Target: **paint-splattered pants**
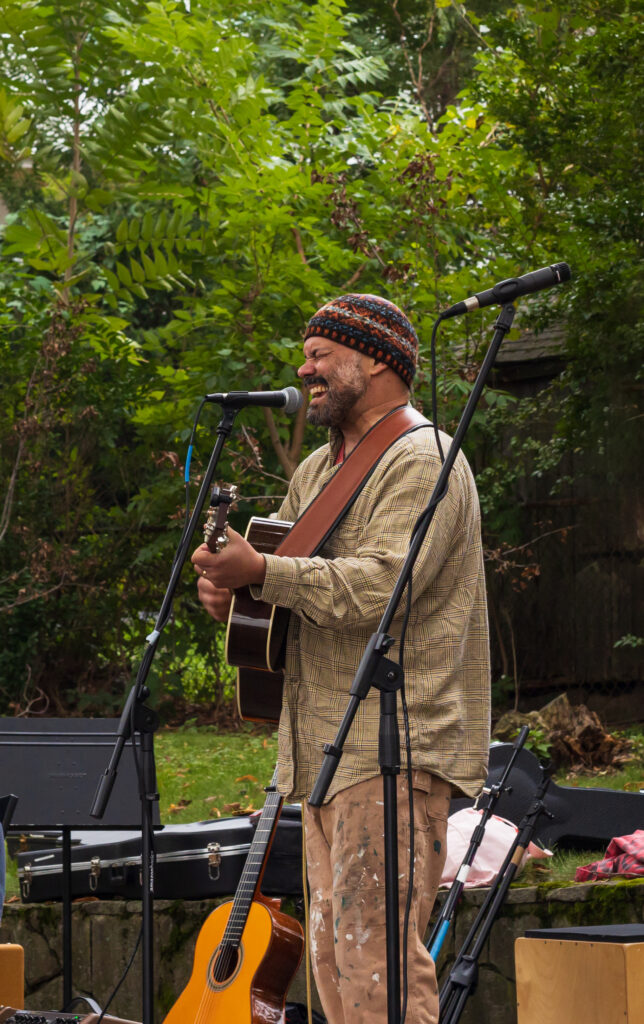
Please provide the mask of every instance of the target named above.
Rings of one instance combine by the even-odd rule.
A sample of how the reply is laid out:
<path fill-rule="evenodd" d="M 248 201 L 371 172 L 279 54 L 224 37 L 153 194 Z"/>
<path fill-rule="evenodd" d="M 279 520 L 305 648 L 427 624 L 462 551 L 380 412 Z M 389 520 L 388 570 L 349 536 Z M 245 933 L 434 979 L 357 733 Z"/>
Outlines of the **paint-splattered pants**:
<path fill-rule="evenodd" d="M 311 893 L 310 933 L 314 975 L 328 1024 L 387 1024 L 387 1011 L 384 835 L 382 778 L 376 777 L 339 792 L 322 808 L 304 807 L 308 875 Z M 444 781 L 424 771 L 413 771 L 415 850 L 413 895 L 408 936 L 408 997 L 406 1024 L 438 1024 L 438 996 L 434 965 L 422 942 L 440 880 L 445 857 L 445 844 L 451 787 Z M 398 843 L 401 941 L 409 862 L 409 816 L 407 775 L 403 772 L 398 777 Z"/>

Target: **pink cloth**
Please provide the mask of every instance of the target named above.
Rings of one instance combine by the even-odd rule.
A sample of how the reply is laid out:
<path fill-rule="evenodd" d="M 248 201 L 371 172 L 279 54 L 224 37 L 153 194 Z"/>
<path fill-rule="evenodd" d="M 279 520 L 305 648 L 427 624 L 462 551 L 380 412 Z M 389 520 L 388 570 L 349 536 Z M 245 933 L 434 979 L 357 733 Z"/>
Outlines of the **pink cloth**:
<path fill-rule="evenodd" d="M 471 868 L 464 883 L 465 888 L 489 885 L 493 882 L 518 832 L 518 827 L 514 823 L 493 814 L 488 821 L 482 842 L 477 851 Z M 454 880 L 469 846 L 472 834 L 483 812 L 468 807 L 451 815 L 448 820 L 447 841 L 447 856 L 440 883 L 441 887 L 450 886 Z M 552 856 L 551 852 L 530 842 L 522 860 L 521 867 L 530 857 L 541 858 Z"/>

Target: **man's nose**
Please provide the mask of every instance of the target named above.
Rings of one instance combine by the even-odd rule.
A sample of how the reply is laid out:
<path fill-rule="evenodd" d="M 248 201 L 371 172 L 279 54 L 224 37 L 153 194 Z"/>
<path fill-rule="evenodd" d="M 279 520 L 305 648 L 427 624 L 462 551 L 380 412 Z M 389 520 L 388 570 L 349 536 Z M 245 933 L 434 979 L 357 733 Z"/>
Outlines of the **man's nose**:
<path fill-rule="evenodd" d="M 300 378 L 304 378 L 313 375 L 315 371 L 313 360 L 307 359 L 303 365 L 298 368 L 297 373 Z"/>

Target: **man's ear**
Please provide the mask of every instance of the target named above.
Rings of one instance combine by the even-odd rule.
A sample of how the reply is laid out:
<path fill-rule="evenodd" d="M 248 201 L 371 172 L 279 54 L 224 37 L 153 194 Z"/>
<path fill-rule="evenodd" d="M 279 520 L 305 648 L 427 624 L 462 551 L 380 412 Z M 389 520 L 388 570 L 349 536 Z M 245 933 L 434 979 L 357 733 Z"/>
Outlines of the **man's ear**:
<path fill-rule="evenodd" d="M 369 371 L 371 376 L 377 375 L 390 368 L 383 362 L 377 362 L 374 360 L 372 365 Z"/>

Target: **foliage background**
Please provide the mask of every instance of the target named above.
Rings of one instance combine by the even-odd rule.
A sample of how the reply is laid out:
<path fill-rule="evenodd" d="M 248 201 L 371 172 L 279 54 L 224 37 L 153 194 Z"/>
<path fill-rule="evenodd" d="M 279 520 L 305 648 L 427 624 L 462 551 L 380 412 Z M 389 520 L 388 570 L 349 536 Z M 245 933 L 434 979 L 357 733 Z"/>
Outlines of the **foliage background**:
<path fill-rule="evenodd" d="M 0 614 L 5 641 L 0 656 L 0 713 L 112 711 L 119 707 L 164 592 L 184 515 L 184 460 L 198 401 L 206 391 L 282 387 L 294 382 L 303 325 L 316 307 L 342 290 L 376 291 L 403 305 L 420 331 L 421 357 L 415 404 L 429 409 L 429 335 L 438 309 L 503 278 L 563 259 L 573 266 L 573 284 L 521 305 L 519 325 L 540 331 L 563 326 L 569 358 L 563 374 L 532 400 L 489 390 L 468 438 L 468 453 L 477 471 L 492 573 L 500 571 L 522 587 L 531 577 L 523 558 L 507 555 L 530 542 L 515 497 L 523 479 L 546 474 L 554 490 L 566 483 L 567 453 L 576 452 L 576 474 L 610 437 L 615 482 L 633 473 L 641 446 L 642 256 L 642 5 L 616 0 L 526 4 L 343 0 L 194 0 L 190 3 L 131 0 L 0 0 L 0 193 L 6 206 L 0 274 L 1 422 Z M 222 708 L 230 681 L 221 657 L 221 638 L 199 612 L 187 570 L 151 681 L 155 699 L 177 709 L 201 701 Z M 293 424 L 267 411 L 245 411 L 220 473 L 241 487 L 239 521 L 277 500 L 300 457 L 322 440 L 299 416 Z M 445 324 L 439 344 L 440 423 L 453 429 L 487 344 L 494 310 Z M 199 425 L 192 467 L 191 501 L 215 439 L 216 414 L 208 407 Z"/>

